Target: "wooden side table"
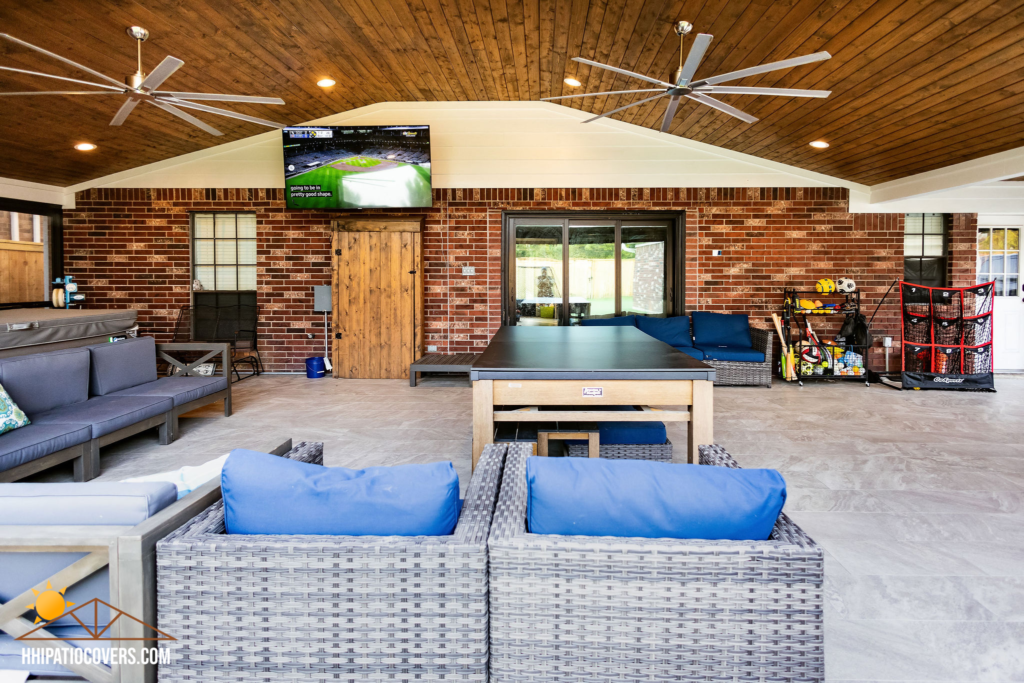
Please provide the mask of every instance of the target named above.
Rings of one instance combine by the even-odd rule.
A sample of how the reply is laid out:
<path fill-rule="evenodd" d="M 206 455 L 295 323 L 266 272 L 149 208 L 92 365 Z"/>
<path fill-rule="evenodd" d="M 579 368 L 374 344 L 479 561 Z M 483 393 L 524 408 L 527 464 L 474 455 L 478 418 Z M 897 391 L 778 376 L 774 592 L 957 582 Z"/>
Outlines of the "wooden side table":
<path fill-rule="evenodd" d="M 588 440 L 588 457 L 593 458 L 599 458 L 599 430 L 596 426 L 592 428 L 583 428 L 570 431 L 560 431 L 556 430 L 544 431 L 538 431 L 537 451 L 537 455 L 547 457 L 549 444 L 549 439 L 564 440 Z"/>

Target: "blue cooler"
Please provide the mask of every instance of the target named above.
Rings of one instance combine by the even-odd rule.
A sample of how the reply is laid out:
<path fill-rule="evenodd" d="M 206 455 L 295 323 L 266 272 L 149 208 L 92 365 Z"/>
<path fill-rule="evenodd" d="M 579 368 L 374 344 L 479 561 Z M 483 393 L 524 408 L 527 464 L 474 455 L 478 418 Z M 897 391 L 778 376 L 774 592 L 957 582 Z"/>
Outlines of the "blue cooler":
<path fill-rule="evenodd" d="M 307 378 L 322 378 L 326 373 L 325 361 L 323 357 L 311 357 L 306 359 L 306 370 Z"/>

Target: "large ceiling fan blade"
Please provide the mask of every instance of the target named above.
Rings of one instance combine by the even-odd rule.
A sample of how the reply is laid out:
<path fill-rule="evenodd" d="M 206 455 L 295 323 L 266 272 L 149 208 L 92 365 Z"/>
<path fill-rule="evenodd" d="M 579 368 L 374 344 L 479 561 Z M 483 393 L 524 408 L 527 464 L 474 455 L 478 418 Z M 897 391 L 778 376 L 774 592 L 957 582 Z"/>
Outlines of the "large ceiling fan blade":
<path fill-rule="evenodd" d="M 663 93 L 646 99 L 623 106 L 603 114 L 593 117 L 582 122 L 583 123 L 588 123 L 598 119 L 606 117 L 623 110 L 649 102 L 660 98 L 667 95 Z"/>
<path fill-rule="evenodd" d="M 107 91 L 27 91 L 25 92 L 0 92 L 0 96 L 13 96 L 36 95 L 117 95 L 122 93 L 118 93 Z"/>
<path fill-rule="evenodd" d="M 664 87 L 674 87 L 671 83 L 636 73 L 596 62 L 579 57 L 576 57 L 572 60 L 595 67 L 611 71 L 623 75 L 661 85 Z"/>
<path fill-rule="evenodd" d="M 705 79 L 693 84 L 695 88 L 701 85 L 711 85 L 778 70 L 785 69 L 825 60 L 830 59 L 831 55 L 824 51 L 808 55 L 766 64 L 720 75 Z"/>
<path fill-rule="evenodd" d="M 682 71 L 676 85 L 681 86 L 687 85 L 692 79 L 714 37 L 709 34 L 698 34 L 695 39 L 693 44 L 682 67 Z"/>
<path fill-rule="evenodd" d="M 651 89 L 623 90 L 617 91 L 609 91 L 561 96 L 555 97 L 541 98 L 541 101 L 548 101 L 565 99 L 597 96 L 623 94 L 654 92 L 664 92 L 665 88 L 653 88 Z"/>
<path fill-rule="evenodd" d="M 720 101 L 698 92 L 695 92 L 685 96 L 691 99 L 706 105 L 751 124 L 757 122 L 758 119 L 742 111 Z"/>
<path fill-rule="evenodd" d="M 223 135 L 220 131 L 207 124 L 193 116 L 173 106 L 157 100 L 149 99 L 149 103 L 178 117 L 198 127 L 211 135 L 219 136 Z"/>
<path fill-rule="evenodd" d="M 127 89 L 123 86 L 119 87 L 114 87 L 109 85 L 49 74 L 29 70 L 0 66 L 0 70 L 7 71 L 35 76 L 48 78 L 97 87 L 106 89 L 112 92 L 122 93 Z"/>
<path fill-rule="evenodd" d="M 123 84 L 112 78 L 78 63 L 66 58 L 16 38 L 6 33 L 0 33 L 0 37 L 38 52 L 63 62 L 115 85 L 122 91 L 125 87 Z"/>
<path fill-rule="evenodd" d="M 668 132 L 679 105 L 680 97 L 671 97 L 664 116 L 660 131 L 664 133 Z"/>
<path fill-rule="evenodd" d="M 202 111 L 247 121 L 255 123 L 269 127 L 283 129 L 286 125 L 255 117 L 250 116 L 227 110 L 221 109 L 183 100 L 173 100 L 174 104 L 178 106 Z M 161 102 L 167 102 L 167 98 L 161 98 Z"/>
<path fill-rule="evenodd" d="M 148 74 L 139 87 L 146 92 L 150 92 L 158 87 L 185 63 L 181 60 L 167 55 L 154 70 Z"/>
<path fill-rule="evenodd" d="M 217 101 L 237 102 L 261 104 L 269 104 L 282 105 L 286 103 L 283 99 L 274 97 L 248 96 L 206 93 L 179 92 L 163 91 L 152 91 L 151 94 L 158 97 L 171 97 L 184 100 Z"/>
<path fill-rule="evenodd" d="M 764 95 L 821 98 L 829 97 L 832 91 L 818 90 L 809 90 L 763 87 L 725 86 L 700 86 L 694 91 L 712 94 L 731 94 Z"/>
<path fill-rule="evenodd" d="M 114 126 L 120 126 L 137 105 L 139 100 L 135 98 L 129 97 L 121 106 L 109 125 Z"/>

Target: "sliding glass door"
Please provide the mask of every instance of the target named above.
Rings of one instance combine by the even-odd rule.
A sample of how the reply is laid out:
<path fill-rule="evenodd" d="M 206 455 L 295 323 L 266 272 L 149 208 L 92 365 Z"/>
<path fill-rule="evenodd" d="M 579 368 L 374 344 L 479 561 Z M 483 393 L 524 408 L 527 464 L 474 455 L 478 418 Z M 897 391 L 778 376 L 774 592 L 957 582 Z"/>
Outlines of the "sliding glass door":
<path fill-rule="evenodd" d="M 511 325 L 576 325 L 588 318 L 605 318 L 633 314 L 662 317 L 673 314 L 674 287 L 681 278 L 681 255 L 674 248 L 682 229 L 681 216 L 660 214 L 652 219 L 629 215 L 527 215 L 505 214 L 505 290 L 504 323 Z"/>

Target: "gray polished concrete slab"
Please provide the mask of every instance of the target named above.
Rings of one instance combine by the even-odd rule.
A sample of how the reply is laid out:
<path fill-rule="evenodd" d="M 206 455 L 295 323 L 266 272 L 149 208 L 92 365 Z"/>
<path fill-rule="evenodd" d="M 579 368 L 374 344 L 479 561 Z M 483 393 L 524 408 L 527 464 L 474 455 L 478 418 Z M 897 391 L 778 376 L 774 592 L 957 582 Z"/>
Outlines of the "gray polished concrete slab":
<path fill-rule="evenodd" d="M 715 438 L 745 467 L 770 467 L 783 472 L 789 487 L 786 509 L 826 550 L 826 675 L 835 683 L 1024 682 L 1024 383 L 1024 378 L 999 378 L 998 393 L 907 392 L 856 383 L 810 384 L 803 388 L 777 383 L 774 388 L 719 387 L 715 391 Z M 324 441 L 326 465 L 352 467 L 453 460 L 464 487 L 470 475 L 471 393 L 464 378 L 427 376 L 416 389 L 404 381 L 310 380 L 300 376 L 262 376 L 233 385 L 236 413 L 226 420 L 216 407 L 207 407 L 181 418 L 182 438 L 168 446 L 158 446 L 155 430 L 103 449 L 101 480 L 110 481 L 198 464 L 239 447 L 267 450 L 285 439 Z M 668 425 L 678 462 L 685 458 L 686 424 Z M 69 465 L 37 476 L 35 480 L 71 480 Z"/>

